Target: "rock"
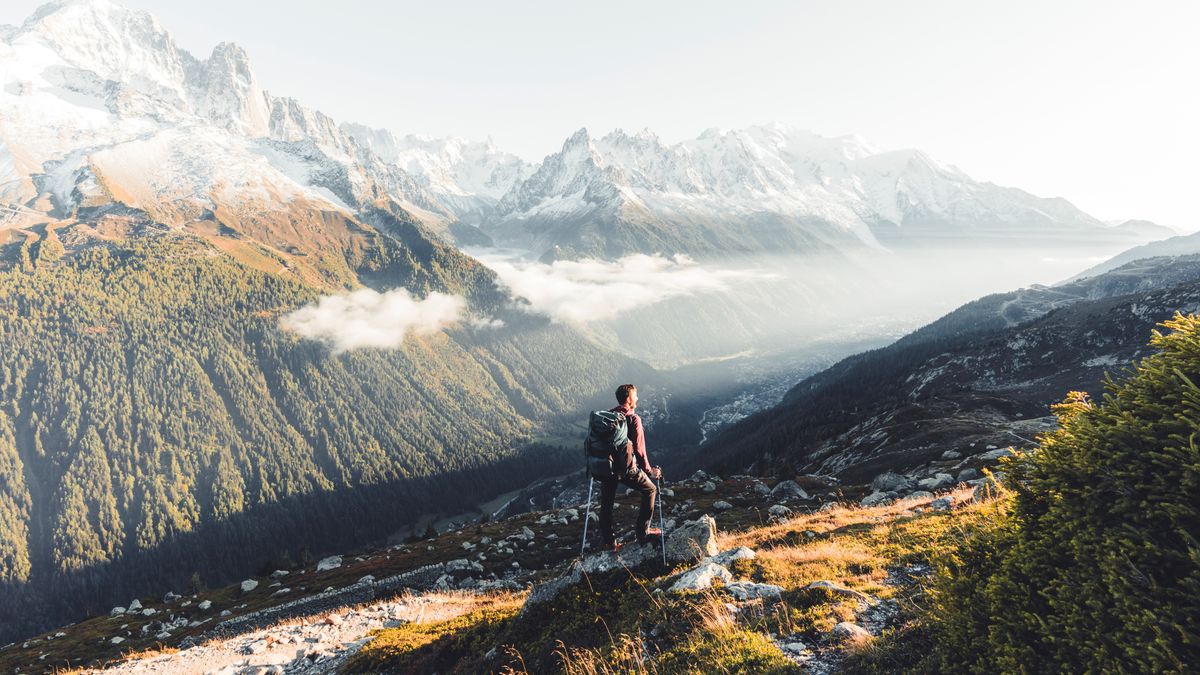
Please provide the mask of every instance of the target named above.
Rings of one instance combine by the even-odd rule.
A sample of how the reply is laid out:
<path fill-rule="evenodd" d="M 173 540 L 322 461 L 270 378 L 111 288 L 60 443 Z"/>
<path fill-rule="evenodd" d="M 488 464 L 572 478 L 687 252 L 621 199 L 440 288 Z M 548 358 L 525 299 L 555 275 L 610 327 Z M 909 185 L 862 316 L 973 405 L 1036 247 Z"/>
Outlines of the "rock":
<path fill-rule="evenodd" d="M 708 476 L 703 470 L 698 470 L 686 480 L 693 482 L 701 483 L 710 480 Z"/>
<path fill-rule="evenodd" d="M 987 445 L 988 451 L 977 456 L 977 459 L 985 461 L 994 461 L 1006 457 L 1014 456 L 1015 452 L 1010 448 L 992 449 L 996 446 Z"/>
<path fill-rule="evenodd" d="M 851 622 L 840 622 L 833 627 L 830 632 L 830 636 L 835 640 L 839 641 L 862 640 L 867 640 L 873 637 L 869 631 L 855 623 Z"/>
<path fill-rule="evenodd" d="M 949 487 L 954 483 L 954 479 L 952 475 L 945 473 L 938 473 L 931 477 L 923 479 L 918 482 L 918 486 L 924 490 L 935 491 Z"/>
<path fill-rule="evenodd" d="M 450 572 L 467 571 L 481 573 L 484 571 L 482 565 L 478 562 L 465 559 L 456 559 L 446 563 L 445 571 Z"/>
<path fill-rule="evenodd" d="M 768 513 L 772 516 L 781 518 L 790 515 L 792 512 L 790 508 L 781 504 L 775 504 L 768 509 Z"/>
<path fill-rule="evenodd" d="M 875 492 L 897 492 L 911 489 L 913 484 L 911 479 L 894 472 L 889 471 L 875 477 L 871 485 Z"/>
<path fill-rule="evenodd" d="M 533 531 L 527 526 L 522 526 L 522 533 L 526 540 L 530 540 L 534 539 L 535 535 Z"/>
<path fill-rule="evenodd" d="M 112 608 L 110 612 L 110 616 L 116 616 L 121 615 L 126 613 L 127 609 L 124 607 L 117 606 Z"/>
<path fill-rule="evenodd" d="M 819 580 L 821 581 L 812 582 L 803 587 L 805 589 L 821 589 L 833 594 L 854 598 L 869 605 L 874 605 L 878 603 L 876 599 L 869 595 L 860 591 L 855 590 L 827 580 Z"/>
<path fill-rule="evenodd" d="M 208 610 L 212 606 L 212 602 L 209 600 L 205 600 L 198 603 L 197 608 L 203 611 Z"/>
<path fill-rule="evenodd" d="M 979 471 L 973 468 L 967 468 L 959 471 L 957 478 L 957 482 L 962 483 L 979 478 L 981 475 Z"/>
<path fill-rule="evenodd" d="M 669 592 L 678 593 L 689 591 L 700 591 L 711 587 L 714 580 L 719 579 L 726 583 L 732 582 L 732 575 L 725 567 L 712 563 L 706 562 L 680 574 L 674 584 L 669 588 Z"/>
<path fill-rule="evenodd" d="M 259 639 L 244 645 L 240 651 L 243 654 L 251 655 L 264 653 L 268 647 L 266 639 Z"/>
<path fill-rule="evenodd" d="M 167 592 L 163 598 L 163 603 L 166 604 L 179 600 L 183 596 L 171 592 Z"/>
<path fill-rule="evenodd" d="M 374 583 L 376 579 L 373 575 L 368 574 L 360 578 L 356 583 L 361 584 L 367 584 Z"/>
<path fill-rule="evenodd" d="M 273 597 L 283 595 L 289 593 L 292 589 L 285 587 L 275 591 L 272 595 Z"/>
<path fill-rule="evenodd" d="M 258 581 L 251 579 L 247 579 L 242 582 L 240 587 L 242 593 L 248 593 L 254 590 L 258 585 Z"/>
<path fill-rule="evenodd" d="M 333 613 L 327 616 L 326 616 L 323 622 L 324 624 L 329 625 L 337 626 L 342 624 L 344 620 L 343 620 L 342 616 L 336 613 Z"/>
<path fill-rule="evenodd" d="M 726 583 L 724 590 L 732 595 L 739 601 L 746 601 L 760 599 L 771 601 L 781 600 L 782 588 L 776 585 L 745 582 Z"/>
<path fill-rule="evenodd" d="M 152 616 L 157 613 L 157 610 L 150 608 L 144 608 L 141 612 L 143 616 Z"/>
<path fill-rule="evenodd" d="M 868 507 L 887 504 L 893 500 L 893 493 L 890 493 L 877 491 L 868 495 L 861 500 L 859 504 L 862 507 Z"/>
<path fill-rule="evenodd" d="M 952 502 L 950 498 L 943 497 L 935 500 L 929 505 L 932 510 L 940 512 L 945 511 L 949 511 L 952 507 Z"/>
<path fill-rule="evenodd" d="M 908 498 L 925 499 L 934 497 L 933 493 L 925 490 L 918 490 L 908 495 Z"/>
<path fill-rule="evenodd" d="M 818 509 L 818 512 L 827 512 L 836 509 L 838 506 L 838 502 L 832 501 L 823 503 Z"/>
<path fill-rule="evenodd" d="M 711 481 L 703 483 L 702 489 L 704 492 L 709 493 L 716 491 L 716 484 Z"/>
<path fill-rule="evenodd" d="M 952 460 L 961 458 L 961 453 L 953 450 L 949 450 L 944 452 L 943 451 L 941 458 L 944 460 Z"/>
<path fill-rule="evenodd" d="M 729 510 L 733 508 L 732 504 L 726 501 L 718 500 L 712 504 L 712 508 L 716 510 L 721 511 Z"/>
<path fill-rule="evenodd" d="M 672 562 L 688 562 L 715 555 L 718 551 L 716 541 L 716 524 L 713 518 L 707 514 L 694 521 L 687 521 L 670 533 L 666 542 L 666 558 Z"/>
<path fill-rule="evenodd" d="M 321 559 L 318 563 L 316 570 L 318 572 L 326 571 L 338 568 L 342 565 L 342 560 L 341 556 L 334 555 Z"/>
<path fill-rule="evenodd" d="M 770 494 L 773 499 L 780 500 L 796 499 L 803 500 L 807 500 L 811 497 L 794 481 L 790 480 L 784 480 L 778 484 L 771 490 Z"/>
<path fill-rule="evenodd" d="M 111 638 L 110 643 L 114 645 L 121 644 L 126 639 L 120 636 L 115 637 Z"/>
<path fill-rule="evenodd" d="M 781 645 L 781 649 L 792 654 L 797 656 L 802 654 L 808 650 L 807 646 L 801 642 L 793 641 Z"/>
<path fill-rule="evenodd" d="M 227 610 L 223 610 L 219 613 L 219 617 L 226 617 L 231 615 L 232 613 L 230 610 L 226 609 Z"/>
<path fill-rule="evenodd" d="M 706 562 L 712 562 L 723 566 L 727 566 L 736 560 L 743 559 L 752 559 L 756 557 L 756 552 L 748 547 L 742 546 L 735 549 L 725 551 L 705 559 Z"/>
<path fill-rule="evenodd" d="M 132 613 L 138 611 L 142 609 L 142 605 L 138 599 L 133 599 L 128 607 L 128 612 Z"/>
<path fill-rule="evenodd" d="M 279 579 L 289 574 L 289 572 L 285 570 L 276 570 L 271 573 L 270 577 L 273 579 Z"/>
<path fill-rule="evenodd" d="M 755 480 L 750 487 L 751 491 L 759 495 L 766 496 L 771 494 L 771 490 L 765 483 Z"/>

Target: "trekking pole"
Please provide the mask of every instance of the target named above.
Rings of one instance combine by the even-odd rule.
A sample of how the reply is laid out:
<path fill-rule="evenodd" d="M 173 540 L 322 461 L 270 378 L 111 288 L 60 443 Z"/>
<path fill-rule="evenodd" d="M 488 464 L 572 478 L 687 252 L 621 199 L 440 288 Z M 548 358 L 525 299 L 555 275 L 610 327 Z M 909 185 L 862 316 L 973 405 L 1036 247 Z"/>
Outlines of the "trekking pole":
<path fill-rule="evenodd" d="M 664 508 L 661 474 L 658 483 L 658 501 L 660 520 L 660 532 L 661 530 L 660 540 L 662 547 L 663 562 L 664 568 L 667 564 L 665 544 L 666 538 L 666 534 L 664 522 Z"/>
<path fill-rule="evenodd" d="M 585 517 L 585 523 L 583 531 L 583 538 L 581 544 L 581 558 L 584 554 L 584 551 L 586 547 L 587 538 L 588 522 L 590 519 L 590 509 L 592 501 L 592 496 L 594 481 L 594 477 L 589 477 L 589 487 L 587 509 Z"/>

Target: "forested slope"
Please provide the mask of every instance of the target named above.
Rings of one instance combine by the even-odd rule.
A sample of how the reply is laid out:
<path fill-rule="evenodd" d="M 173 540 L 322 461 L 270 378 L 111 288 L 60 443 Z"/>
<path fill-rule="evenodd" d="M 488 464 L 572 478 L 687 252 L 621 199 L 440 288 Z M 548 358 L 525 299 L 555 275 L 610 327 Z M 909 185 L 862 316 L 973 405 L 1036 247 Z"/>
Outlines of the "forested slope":
<path fill-rule="evenodd" d="M 641 366 L 602 351 L 561 326 L 505 309 L 484 267 L 435 243 L 423 253 L 385 236 L 366 248 L 353 263 L 380 283 L 459 292 L 506 319 L 503 328 L 455 328 L 425 336 L 410 335 L 396 350 L 359 349 L 341 353 L 279 329 L 279 316 L 318 297 L 323 290 L 245 266 L 197 236 L 164 233 L 64 250 L 52 235 L 21 249 L 14 264 L 0 273 L 0 522 L 0 638 L 10 637 L 165 586 L 220 582 L 271 562 L 345 548 L 387 534 L 420 513 L 471 503 L 479 496 L 558 468 L 561 457 L 549 449 L 527 450 L 534 421 L 575 409 L 619 377 L 635 378 Z"/>

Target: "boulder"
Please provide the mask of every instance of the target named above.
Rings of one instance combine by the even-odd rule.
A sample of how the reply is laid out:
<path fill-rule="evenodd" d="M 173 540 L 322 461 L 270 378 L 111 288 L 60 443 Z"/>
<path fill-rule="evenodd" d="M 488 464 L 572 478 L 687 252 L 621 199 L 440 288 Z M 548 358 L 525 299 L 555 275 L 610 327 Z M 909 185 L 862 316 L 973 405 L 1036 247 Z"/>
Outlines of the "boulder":
<path fill-rule="evenodd" d="M 726 501 L 718 500 L 712 504 L 712 508 L 716 510 L 721 511 L 729 510 L 734 508 L 732 504 Z"/>
<path fill-rule="evenodd" d="M 732 582 L 732 574 L 724 567 L 708 561 L 680 574 L 668 590 L 673 593 L 679 593 L 689 591 L 698 591 L 710 588 L 715 580 L 719 579 L 726 583 Z"/>
<path fill-rule="evenodd" d="M 912 489 L 913 481 L 905 476 L 889 471 L 875 477 L 871 485 L 875 492 L 897 492 Z"/>
<path fill-rule="evenodd" d="M 465 559 L 456 559 L 446 563 L 445 569 L 447 572 L 468 571 L 478 573 L 484 572 L 482 565 L 478 562 Z"/>
<path fill-rule="evenodd" d="M 535 536 L 534 531 L 527 526 L 522 526 L 522 536 L 527 540 L 533 540 Z"/>
<path fill-rule="evenodd" d="M 791 509 L 781 504 L 775 504 L 768 509 L 768 513 L 772 516 L 779 518 L 786 517 L 792 513 Z"/>
<path fill-rule="evenodd" d="M 168 604 L 175 601 L 180 600 L 182 596 L 171 592 L 167 592 L 163 598 L 163 603 Z"/>
<path fill-rule="evenodd" d="M 210 600 L 205 600 L 198 603 L 197 608 L 203 611 L 208 610 L 212 604 Z"/>
<path fill-rule="evenodd" d="M 128 612 L 132 613 L 138 611 L 142 609 L 142 605 L 138 599 L 133 599 L 128 607 Z"/>
<path fill-rule="evenodd" d="M 112 645 L 118 645 L 124 642 L 125 638 L 120 636 L 112 637 L 110 641 Z"/>
<path fill-rule="evenodd" d="M 705 559 L 705 561 L 727 566 L 733 562 L 740 559 L 752 559 L 756 557 L 756 552 L 748 547 L 742 546 L 735 549 L 724 551 Z"/>
<path fill-rule="evenodd" d="M 925 499 L 934 497 L 933 493 L 926 490 L 919 490 L 915 491 L 908 495 L 908 498 Z"/>
<path fill-rule="evenodd" d="M 776 585 L 745 582 L 726 583 L 724 590 L 740 601 L 746 601 L 760 599 L 767 601 L 776 601 L 781 600 L 782 588 Z"/>
<path fill-rule="evenodd" d="M 811 497 L 794 481 L 790 480 L 784 480 L 775 486 L 770 493 L 771 497 L 777 500 L 787 500 L 792 499 L 807 500 Z"/>
<path fill-rule="evenodd" d="M 252 579 L 248 579 L 241 582 L 240 588 L 242 593 L 247 593 L 253 591 L 258 585 L 258 581 Z"/>
<path fill-rule="evenodd" d="M 270 577 L 273 579 L 280 579 L 286 576 L 290 573 L 285 570 L 276 570 L 271 573 Z"/>
<path fill-rule="evenodd" d="M 710 515 L 705 515 L 696 520 L 685 522 L 670 533 L 666 541 L 666 556 L 669 562 L 691 562 L 715 555 L 718 551 L 716 540 L 716 522 Z"/>
<path fill-rule="evenodd" d="M 954 478 L 950 474 L 944 473 L 938 473 L 931 477 L 923 479 L 918 482 L 918 486 L 924 490 L 935 491 L 949 487 L 954 483 Z"/>
<path fill-rule="evenodd" d="M 755 480 L 750 487 L 751 492 L 755 493 L 762 496 L 766 496 L 771 494 L 771 490 L 765 483 Z"/>
<path fill-rule="evenodd" d="M 957 478 L 957 482 L 961 483 L 976 479 L 980 477 L 980 472 L 973 468 L 967 468 L 959 471 Z"/>
<path fill-rule="evenodd" d="M 979 483 L 974 490 L 972 495 L 973 501 L 979 502 L 998 496 L 1000 489 L 1000 485 L 994 476 L 988 476 Z"/>
<path fill-rule="evenodd" d="M 110 616 L 116 616 L 125 614 L 127 610 L 125 607 L 116 606 L 112 608 L 110 612 Z"/>
<path fill-rule="evenodd" d="M 943 497 L 932 501 L 929 506 L 932 510 L 940 512 L 943 511 L 949 511 L 952 507 L 952 502 L 950 498 Z"/>
<path fill-rule="evenodd" d="M 868 495 L 861 500 L 859 504 L 862 507 L 868 507 L 887 504 L 894 500 L 894 493 L 877 491 Z"/>
<path fill-rule="evenodd" d="M 321 559 L 318 563 L 316 569 L 317 572 L 321 572 L 339 568 L 342 564 L 342 560 L 341 556 L 334 555 Z"/>
<path fill-rule="evenodd" d="M 873 637 L 869 631 L 855 623 L 851 622 L 840 622 L 833 627 L 830 632 L 830 637 L 837 641 L 852 641 L 867 640 Z"/>
<path fill-rule="evenodd" d="M 943 460 L 952 460 L 961 458 L 961 453 L 953 450 L 948 450 L 943 452 L 941 456 Z"/>
<path fill-rule="evenodd" d="M 702 489 L 704 492 L 709 493 L 716 491 L 716 485 L 713 481 L 708 481 L 703 484 Z"/>
<path fill-rule="evenodd" d="M 995 461 L 1005 457 L 1015 456 L 1015 453 L 1012 448 L 1008 448 L 990 449 L 995 446 L 988 446 L 989 450 L 977 456 L 977 459 L 985 461 Z"/>

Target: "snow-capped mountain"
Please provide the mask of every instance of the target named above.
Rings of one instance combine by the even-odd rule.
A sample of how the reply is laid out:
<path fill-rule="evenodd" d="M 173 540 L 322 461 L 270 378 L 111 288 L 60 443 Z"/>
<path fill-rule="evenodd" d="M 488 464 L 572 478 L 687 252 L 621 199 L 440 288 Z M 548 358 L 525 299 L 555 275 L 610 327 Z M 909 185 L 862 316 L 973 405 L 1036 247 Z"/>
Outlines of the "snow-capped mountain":
<path fill-rule="evenodd" d="M 409 174 L 353 141 L 331 118 L 290 98 L 274 96 L 261 87 L 242 48 L 222 42 L 207 59 L 198 59 L 176 45 L 165 29 L 149 14 L 103 0 L 78 0 L 44 5 L 21 26 L 6 30 L 0 48 L 0 194 L 4 202 L 33 208 L 58 218 L 71 217 L 80 207 L 108 202 L 144 211 L 162 223 L 183 227 L 207 215 L 223 222 L 260 219 L 264 214 L 326 211 L 348 215 L 380 205 L 437 226 L 453 216 Z"/>
<path fill-rule="evenodd" d="M 567 139 L 560 152 L 547 157 L 536 173 L 500 200 L 491 230 L 501 240 L 523 242 L 554 257 L 598 253 L 612 255 L 630 251 L 708 254 L 754 250 L 805 250 L 829 244 L 890 248 L 950 240 L 969 241 L 1036 237 L 1067 240 L 1098 237 L 1133 238 L 1137 233 L 1114 229 L 1061 199 L 1040 198 L 1020 190 L 976 181 L 955 167 L 943 165 L 917 149 L 880 153 L 856 136 L 829 138 L 777 124 L 727 131 L 709 130 L 694 139 L 668 146 L 648 130 L 631 135 L 618 130 L 596 140 L 583 128 Z"/>
<path fill-rule="evenodd" d="M 915 150 L 879 152 L 855 136 L 828 138 L 776 124 L 729 131 L 711 130 L 683 143 L 666 144 L 648 130 L 632 134 L 617 130 L 597 140 L 582 128 L 537 166 L 484 142 L 399 135 L 353 123 L 340 123 L 292 98 L 271 95 L 257 79 L 245 51 L 223 42 L 205 59 L 181 50 L 152 15 L 105 0 L 66 0 L 41 7 L 22 26 L 0 29 L 0 202 L 61 218 L 108 203 L 137 209 L 166 224 L 184 228 L 202 219 L 230 228 L 274 219 L 270 246 L 296 245 L 318 234 L 304 231 L 283 237 L 299 210 L 315 229 L 323 211 L 351 218 L 382 208 L 463 243 L 498 242 L 528 248 L 547 258 L 616 257 L 635 252 L 715 256 L 772 252 L 815 252 L 864 247 L 890 249 L 944 242 L 1016 241 L 1039 237 L 1072 242 L 1102 239 L 1137 245 L 1153 238 L 1145 228 L 1110 227 L 1067 203 L 976 180 Z"/>

